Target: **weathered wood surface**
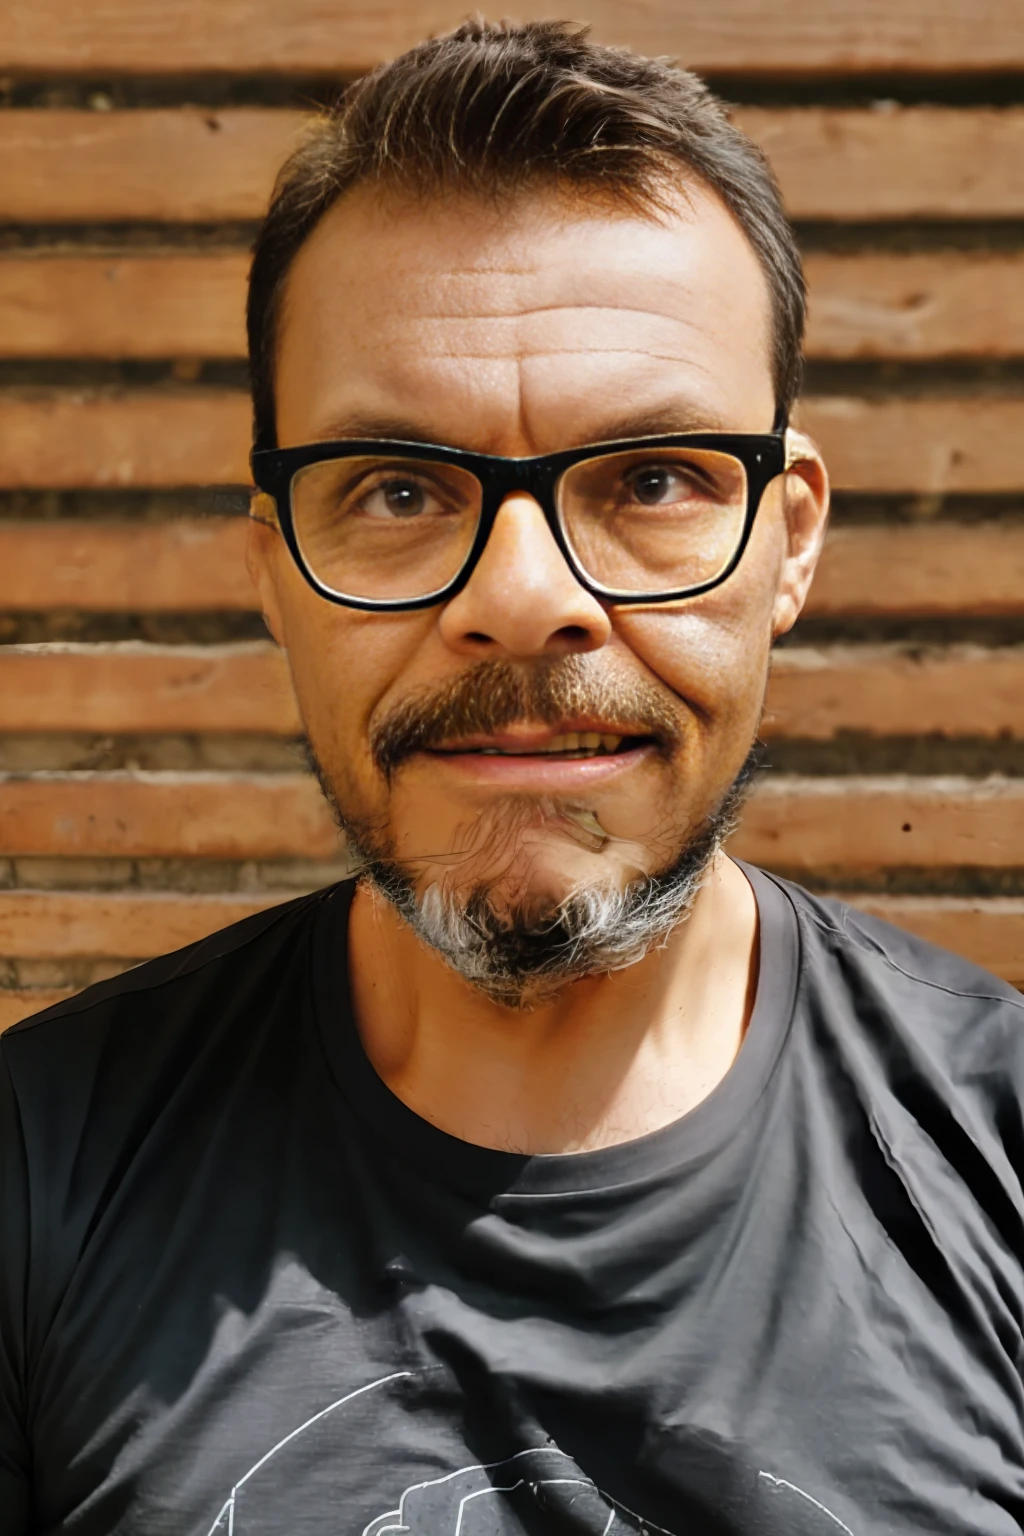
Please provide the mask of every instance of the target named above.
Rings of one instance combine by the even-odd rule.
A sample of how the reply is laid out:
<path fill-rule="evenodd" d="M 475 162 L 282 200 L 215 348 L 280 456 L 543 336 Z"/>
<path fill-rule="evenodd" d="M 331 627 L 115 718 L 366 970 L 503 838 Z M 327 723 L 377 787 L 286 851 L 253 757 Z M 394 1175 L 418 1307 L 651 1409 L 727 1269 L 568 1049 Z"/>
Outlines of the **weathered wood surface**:
<path fill-rule="evenodd" d="M 934 358 L 1016 358 L 1024 355 L 1024 256 L 1018 253 L 936 251 L 931 253 L 842 255 L 813 253 L 804 261 L 810 296 L 806 352 L 810 359 L 867 359 L 909 361 Z"/>
<path fill-rule="evenodd" d="M 965 898 L 922 896 L 871 896 L 857 892 L 849 897 L 850 905 L 907 929 L 937 946 L 965 956 L 984 968 L 1024 989 L 1024 898 Z"/>
<path fill-rule="evenodd" d="M 806 105 L 739 107 L 734 116 L 769 152 L 792 216 L 805 225 L 811 303 L 807 353 L 832 368 L 848 361 L 936 366 L 851 371 L 848 393 L 808 399 L 800 419 L 821 442 L 837 486 L 851 492 L 918 497 L 921 522 L 838 523 L 831 531 L 807 611 L 848 635 L 848 644 L 786 646 L 775 657 L 762 734 L 777 742 L 814 741 L 868 764 L 883 741 L 916 737 L 913 761 L 927 761 L 927 738 L 957 740 L 1001 763 L 1024 734 L 1024 524 L 1017 518 L 953 522 L 965 503 L 940 498 L 1024 497 L 1024 391 L 1011 383 L 1024 352 L 1024 256 L 1011 231 L 1024 217 L 1024 106 L 984 105 L 971 73 L 1024 70 L 1024 7 L 1001 0 L 798 1 L 772 9 L 761 0 L 656 0 L 637 8 L 596 0 L 588 14 L 598 36 L 735 78 L 786 74 L 794 102 L 807 80 Z M 248 227 L 263 214 L 278 166 L 308 126 L 306 113 L 281 108 L 177 106 L 166 77 L 210 76 L 307 75 L 343 77 L 462 17 L 450 3 L 338 5 L 320 0 L 46 0 L 18 1 L 0 32 L 0 73 L 98 81 L 157 76 L 160 106 L 108 111 L 18 107 L 0 112 L 0 221 L 31 226 L 22 245 L 0 252 L 0 356 L 14 362 L 6 377 L 56 378 L 55 387 L 0 391 L 0 490 L 13 493 L 112 491 L 105 517 L 0 521 L 0 609 L 12 614 L 181 615 L 253 612 L 243 518 L 117 521 L 118 492 L 246 484 L 250 409 L 241 393 L 187 382 L 114 390 L 77 388 L 75 360 L 241 359 Z M 850 900 L 1024 985 L 1024 778 L 771 776 L 752 797 L 734 851 L 804 877 L 876 886 L 902 866 L 915 868 L 916 896 L 851 894 Z M 208 890 L 212 860 L 247 861 L 266 885 L 275 860 L 309 860 L 332 879 L 339 841 L 313 781 L 301 773 L 111 773 L 0 777 L 0 856 L 16 880 L 51 882 L 65 859 L 76 888 L 145 857 Z M 251 737 L 286 738 L 301 728 L 282 653 L 265 644 L 87 645 L 0 648 L 0 731 L 31 737 L 166 734 Z M 274 890 L 207 893 L 127 889 L 0 890 L 0 1027 L 66 993 L 73 980 L 183 944 L 280 898 Z M 961 78 L 972 105 L 821 105 L 821 82 L 858 74 L 923 79 L 935 70 Z M 861 622 L 944 620 L 947 646 L 864 644 Z M 938 895 L 970 887 L 979 866 L 1013 896 Z M 988 621 L 992 646 L 960 644 L 960 622 Z M 858 225 L 857 246 L 824 240 L 822 226 Z M 177 225 L 219 227 L 195 241 Z M 986 374 L 945 364 L 999 363 Z M 72 244 L 51 226 L 79 225 Z"/>
<path fill-rule="evenodd" d="M 0 185 L 0 218 L 30 223 L 211 222 L 258 219 L 264 213 L 278 166 L 300 140 L 308 119 L 303 113 L 259 108 L 205 109 L 185 106 L 105 112 L 11 109 L 0 113 L 0 157 L 6 171 Z M 792 218 L 807 221 L 886 221 L 1020 218 L 1024 210 L 1024 108 L 894 107 L 890 110 L 815 107 L 738 109 L 735 118 L 769 152 Z"/>
<path fill-rule="evenodd" d="M 985 107 L 965 110 L 892 104 L 883 109 L 808 107 L 784 109 L 744 108 L 735 112 L 736 121 L 762 145 L 772 162 L 792 217 L 799 220 L 852 221 L 960 220 L 1012 218 L 1019 214 L 1024 187 L 1021 145 L 1024 138 L 1024 109 Z"/>
<path fill-rule="evenodd" d="M 266 909 L 285 898 L 278 894 L 249 895 L 224 892 L 210 895 L 156 891 L 82 892 L 15 890 L 0 892 L 0 954 L 25 959 L 69 957 L 144 959 L 188 945 L 223 927 Z"/>
<path fill-rule="evenodd" d="M 229 773 L 123 772 L 103 773 L 40 773 L 32 777 L 0 776 L 0 855 L 74 854 L 95 857 L 147 857 L 251 859 L 338 857 L 338 840 L 331 816 L 314 780 L 308 775 L 280 773 Z M 1024 781 L 1012 779 L 931 778 L 915 776 L 816 778 L 781 775 L 763 780 L 750 799 L 734 844 L 736 853 L 752 862 L 804 872 L 836 867 L 854 870 L 909 866 L 931 869 L 962 866 L 1000 869 L 1024 865 Z"/>
<path fill-rule="evenodd" d="M 240 732 L 289 736 L 302 731 L 283 653 L 269 643 L 217 646 L 158 646 L 130 643 L 117 645 L 0 646 L 0 731 L 43 732 L 159 733 Z"/>
<path fill-rule="evenodd" d="M 992 777 L 985 779 L 902 776 L 804 778 L 768 775 L 752 796 L 730 849 L 755 864 L 792 870 L 805 878 L 822 869 L 841 868 L 856 871 L 905 865 L 934 870 L 945 867 L 1008 868 L 1024 865 L 1024 780 Z"/>
<path fill-rule="evenodd" d="M 208 518 L 159 523 L 82 521 L 30 522 L 0 521 L 0 610 L 27 611 L 66 609 L 106 612 L 252 611 L 256 606 L 256 593 L 243 560 L 247 523 L 244 518 Z"/>
<path fill-rule="evenodd" d="M 0 487 L 52 489 L 91 487 L 174 487 L 247 483 L 251 409 L 247 394 L 229 389 L 151 389 L 138 392 L 56 391 L 0 394 Z M 852 396 L 810 396 L 802 402 L 795 421 L 819 442 L 836 488 L 861 492 L 946 494 L 1024 491 L 1024 461 L 1018 447 L 1024 436 L 1024 395 L 867 398 Z"/>
<path fill-rule="evenodd" d="M 255 611 L 258 601 L 244 562 L 245 518 L 210 518 L 151 523 L 84 521 L 24 522 L 0 520 L 0 610 L 34 612 L 51 608 L 101 612 Z M 961 612 L 988 618 L 1024 614 L 1024 528 L 1014 523 L 936 524 L 834 526 L 829 533 L 805 612 L 816 617 L 948 617 Z"/>
<path fill-rule="evenodd" d="M 804 612 L 823 619 L 845 616 L 939 618 L 960 614 L 979 617 L 1013 616 L 1024 612 L 1024 527 L 1011 522 L 966 524 L 941 522 L 904 525 L 833 526 L 828 535 Z"/>
<path fill-rule="evenodd" d="M 106 958 L 141 960 L 196 941 L 222 927 L 283 901 L 281 893 L 196 895 L 165 892 L 80 892 L 0 891 L 0 955 L 28 958 Z M 850 906 L 906 928 L 932 943 L 963 954 L 997 975 L 1024 982 L 1024 898 L 960 898 L 925 896 L 875 896 L 856 892 L 848 898 Z M 21 991 L 14 1000 L 0 990 L 0 1028 L 13 1021 L 24 1014 L 58 999 L 51 991 Z"/>
<path fill-rule="evenodd" d="M 245 355 L 244 309 L 248 256 L 239 252 L 70 256 L 46 251 L 0 257 L 0 356 L 29 358 L 239 358 Z"/>
<path fill-rule="evenodd" d="M 896 646 L 847 645 L 815 648 L 795 646 L 776 652 L 773 662 L 762 734 L 772 740 L 789 738 L 827 740 L 850 731 L 875 737 L 929 735 L 945 737 L 1024 738 L 1024 647 L 985 648 L 967 645 L 928 649 Z"/>
<path fill-rule="evenodd" d="M 135 220 L 198 223 L 256 219 L 264 212 L 278 166 L 298 140 L 306 120 L 302 114 L 245 108 L 217 111 L 185 106 L 120 112 L 14 109 L 0 113 L 0 155 L 6 171 L 0 183 L 0 218 L 29 223 L 97 223 Z"/>
<path fill-rule="evenodd" d="M 242 358 L 245 354 L 244 305 L 248 255 L 235 251 L 139 255 L 69 255 L 46 252 L 0 256 L 0 356 L 27 358 Z M 811 295 L 806 354 L 812 359 L 855 359 L 1012 358 L 1024 355 L 1024 255 L 945 251 L 936 253 L 848 255 L 812 253 L 805 262 Z"/>
<path fill-rule="evenodd" d="M 269 642 L 215 646 L 160 646 L 131 642 L 111 645 L 67 644 L 0 647 L 0 731 L 72 733 L 263 733 L 288 737 L 302 731 L 284 654 Z M 762 732 L 767 739 L 827 740 L 849 731 L 877 737 L 934 734 L 946 737 L 1024 738 L 1024 648 L 851 646 L 790 647 L 775 653 Z"/>
<path fill-rule="evenodd" d="M 38 73 L 153 73 L 190 71 L 321 74 L 361 72 L 432 34 L 454 27 L 466 13 L 459 0 L 390 0 L 341 6 L 320 0 L 153 0 L 34 0 L 11 7 L 0 45 L 0 69 Z M 710 7 L 698 0 L 654 0 L 642 7 L 621 5 L 617 0 L 590 0 L 584 15 L 599 40 L 654 54 L 672 54 L 697 70 L 757 75 L 827 70 L 835 74 L 878 71 L 998 71 L 1024 68 L 1024 18 L 1018 5 L 997 0 L 903 0 L 863 0 L 854 8 L 842 0 L 788 0 L 784 6 L 767 7 L 762 0 L 722 0 Z M 550 15 L 548 0 L 521 0 L 516 13 L 522 20 Z"/>
<path fill-rule="evenodd" d="M 37 774 L 31 777 L 0 776 L 0 855 L 54 854 L 111 857 L 219 858 L 233 860 L 291 858 L 329 859 L 338 856 L 338 839 L 328 810 L 313 780 L 300 774 L 126 773 Z"/>

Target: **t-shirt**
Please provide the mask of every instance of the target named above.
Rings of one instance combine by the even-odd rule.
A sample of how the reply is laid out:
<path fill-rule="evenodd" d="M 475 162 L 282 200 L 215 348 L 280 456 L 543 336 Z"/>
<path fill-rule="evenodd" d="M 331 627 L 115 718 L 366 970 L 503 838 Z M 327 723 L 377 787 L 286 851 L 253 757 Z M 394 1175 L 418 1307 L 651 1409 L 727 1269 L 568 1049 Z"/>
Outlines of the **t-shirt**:
<path fill-rule="evenodd" d="M 88 1536 L 868 1536 L 1010 1536 L 1024 1527 L 1024 1129 L 1024 998 L 989 975 L 880 922 L 750 869 L 760 914 L 760 973 L 753 1016 L 734 1065 L 706 1100 L 667 1128 L 615 1147 L 565 1156 L 523 1156 L 460 1142 L 417 1116 L 388 1090 L 362 1051 L 346 988 L 348 885 L 293 901 L 101 985 L 12 1029 L 0 1040 L 0 1141 L 3 1163 L 0 1395 L 0 1530 Z"/>

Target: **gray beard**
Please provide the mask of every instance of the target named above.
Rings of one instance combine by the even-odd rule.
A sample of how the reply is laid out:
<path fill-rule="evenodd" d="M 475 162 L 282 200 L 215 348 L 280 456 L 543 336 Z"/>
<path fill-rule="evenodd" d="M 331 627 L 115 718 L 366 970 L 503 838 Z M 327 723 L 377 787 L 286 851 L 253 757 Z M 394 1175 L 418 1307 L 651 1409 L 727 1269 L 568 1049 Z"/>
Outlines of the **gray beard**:
<path fill-rule="evenodd" d="M 529 1008 L 550 999 L 573 981 L 626 968 L 666 942 L 675 928 L 688 916 L 722 846 L 735 827 L 748 787 L 759 762 L 756 747 L 717 808 L 685 842 L 670 864 L 658 872 L 643 875 L 621 888 L 598 884 L 578 887 L 557 903 L 539 911 L 536 903 L 497 901 L 493 883 L 482 882 L 463 893 L 446 890 L 438 882 L 419 893 L 413 872 L 392 856 L 386 838 L 366 824 L 344 814 L 314 759 L 321 786 L 346 836 L 356 875 L 386 899 L 415 933 L 458 974 L 494 1002 L 509 1008 Z"/>

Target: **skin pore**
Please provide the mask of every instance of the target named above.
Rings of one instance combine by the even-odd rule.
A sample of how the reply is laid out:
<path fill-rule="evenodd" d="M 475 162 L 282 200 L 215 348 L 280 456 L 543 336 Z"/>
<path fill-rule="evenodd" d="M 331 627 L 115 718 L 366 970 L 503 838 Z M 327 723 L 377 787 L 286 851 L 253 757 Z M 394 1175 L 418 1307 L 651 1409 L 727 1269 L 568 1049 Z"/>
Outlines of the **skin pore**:
<path fill-rule="evenodd" d="M 584 591 L 563 560 L 538 507 L 525 492 L 506 499 L 474 576 L 447 604 L 414 612 L 367 613 L 327 603 L 306 584 L 275 529 L 252 522 L 249 560 L 270 629 L 287 652 L 304 722 L 324 775 L 344 812 L 386 830 L 400 861 L 415 871 L 419 891 L 440 880 L 456 893 L 487 877 L 512 900 L 558 901 L 580 882 L 617 882 L 663 867 L 728 791 L 758 730 L 772 639 L 791 627 L 803 603 L 824 534 L 828 481 L 812 445 L 802 443 L 800 462 L 768 488 L 740 567 L 721 587 L 686 603 L 613 608 Z M 516 457 L 631 436 L 692 430 L 769 431 L 774 417 L 768 287 L 753 251 L 722 203 L 693 185 L 671 214 L 656 218 L 538 188 L 500 205 L 450 197 L 414 200 L 362 186 L 330 209 L 298 254 L 285 285 L 275 376 L 278 438 L 282 447 L 345 436 L 403 438 Z M 743 872 L 720 854 L 688 917 L 662 946 L 625 970 L 582 978 L 527 1010 L 492 1002 L 425 946 L 384 899 L 362 883 L 353 899 L 349 946 L 352 997 L 359 1034 L 377 1073 L 411 1109 L 453 1135 L 478 1144 L 533 1153 L 566 1153 L 615 1144 L 664 1126 L 704 1099 L 736 1059 L 752 1003 L 757 960 L 757 906 Z M 385 777 L 369 750 L 373 726 L 406 700 L 439 688 L 484 660 L 530 668 L 571 655 L 590 677 L 655 685 L 680 720 L 679 747 L 615 762 L 418 752 Z M 597 848 L 567 834 L 556 807 L 567 800 L 588 808 L 611 837 Z M 527 719 L 508 729 L 518 747 L 554 733 Z M 516 831 L 501 835 L 510 803 Z"/>

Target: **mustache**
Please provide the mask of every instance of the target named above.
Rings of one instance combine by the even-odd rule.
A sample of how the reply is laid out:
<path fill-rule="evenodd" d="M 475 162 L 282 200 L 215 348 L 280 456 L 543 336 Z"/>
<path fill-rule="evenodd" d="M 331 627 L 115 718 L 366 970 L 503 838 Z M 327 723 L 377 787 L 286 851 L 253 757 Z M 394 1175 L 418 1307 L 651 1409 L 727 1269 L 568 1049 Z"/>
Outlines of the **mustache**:
<path fill-rule="evenodd" d="M 597 670 L 584 656 L 570 655 L 525 665 L 502 661 L 478 663 L 437 688 L 414 695 L 394 707 L 370 726 L 369 743 L 374 764 L 386 778 L 416 752 L 437 748 L 454 737 L 496 733 L 518 723 L 533 722 L 556 726 L 567 719 L 585 717 L 630 725 L 635 734 L 650 735 L 666 753 L 680 745 L 684 730 L 681 706 L 669 689 L 641 677 L 628 678 Z"/>

